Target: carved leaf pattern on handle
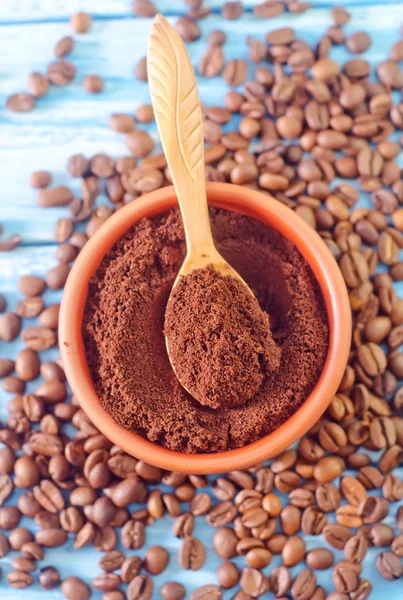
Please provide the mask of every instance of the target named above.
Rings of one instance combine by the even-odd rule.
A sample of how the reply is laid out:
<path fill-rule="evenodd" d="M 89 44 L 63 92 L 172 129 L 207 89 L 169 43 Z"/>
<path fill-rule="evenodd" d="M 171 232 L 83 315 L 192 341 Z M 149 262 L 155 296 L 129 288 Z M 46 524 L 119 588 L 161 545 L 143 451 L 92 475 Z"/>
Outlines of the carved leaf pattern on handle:
<path fill-rule="evenodd" d="M 169 168 L 173 171 L 169 161 L 166 145 L 170 144 L 170 151 L 175 150 L 179 154 L 190 176 L 194 181 L 199 177 L 198 170 L 204 168 L 204 148 L 201 111 L 194 72 L 188 54 L 180 37 L 164 18 L 159 15 L 153 26 L 149 41 L 147 67 L 150 90 L 157 122 L 161 135 L 162 143 L 166 151 Z M 163 135 L 161 130 L 169 128 L 169 136 Z M 171 122 L 173 114 L 176 122 Z"/>

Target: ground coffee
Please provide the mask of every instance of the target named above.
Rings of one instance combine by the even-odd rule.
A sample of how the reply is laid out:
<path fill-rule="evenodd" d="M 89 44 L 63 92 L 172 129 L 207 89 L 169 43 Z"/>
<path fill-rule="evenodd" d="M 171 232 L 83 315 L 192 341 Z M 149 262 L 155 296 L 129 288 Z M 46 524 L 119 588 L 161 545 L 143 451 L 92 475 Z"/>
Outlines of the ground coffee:
<path fill-rule="evenodd" d="M 211 265 L 203 269 L 195 270 L 179 280 L 170 297 L 165 314 L 165 329 L 171 362 L 180 381 L 195 399 L 204 405 L 213 408 L 241 406 L 254 397 L 259 391 L 265 378 L 277 371 L 280 365 L 281 350 L 276 346 L 271 333 L 269 317 L 260 307 L 256 299 L 242 282 L 232 277 L 220 275 Z"/>
<path fill-rule="evenodd" d="M 202 406 L 184 390 L 171 368 L 166 351 L 163 332 L 165 307 L 174 281 L 185 256 L 184 232 L 178 210 L 151 219 L 142 219 L 108 252 L 91 281 L 83 322 L 83 333 L 88 361 L 94 384 L 102 405 L 120 425 L 168 448 L 190 453 L 223 451 L 245 445 L 276 429 L 299 407 L 313 388 L 322 370 L 328 347 L 328 327 L 323 299 L 309 266 L 294 246 L 273 229 L 249 217 L 221 210 L 211 210 L 212 229 L 219 251 L 249 285 L 263 308 L 270 316 L 273 339 L 281 350 L 281 366 L 277 373 L 264 381 L 258 394 L 243 406 L 213 410 Z"/>

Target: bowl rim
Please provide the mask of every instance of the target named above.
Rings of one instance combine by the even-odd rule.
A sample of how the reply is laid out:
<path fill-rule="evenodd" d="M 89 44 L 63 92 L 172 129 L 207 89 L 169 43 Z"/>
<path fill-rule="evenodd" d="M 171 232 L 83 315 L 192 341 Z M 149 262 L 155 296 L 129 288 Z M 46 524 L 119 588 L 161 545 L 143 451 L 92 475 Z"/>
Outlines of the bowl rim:
<path fill-rule="evenodd" d="M 351 310 L 346 286 L 337 263 L 318 233 L 290 209 L 269 195 L 249 188 L 226 183 L 207 183 L 207 192 L 209 204 L 251 216 L 270 225 L 295 244 L 312 269 L 322 291 L 328 316 L 330 333 L 328 353 L 322 373 L 314 389 L 298 410 L 275 431 L 244 447 L 219 453 L 199 454 L 187 454 L 167 449 L 123 428 L 102 408 L 94 388 L 85 356 L 81 327 L 89 280 L 104 256 L 122 235 L 141 218 L 162 213 L 178 204 L 173 186 L 158 189 L 130 203 L 111 216 L 87 242 L 75 261 L 65 286 L 61 305 L 59 323 L 59 345 L 67 379 L 82 408 L 97 428 L 116 445 L 137 458 L 163 469 L 198 474 L 222 473 L 250 467 L 278 454 L 290 446 L 313 426 L 323 413 L 337 390 L 347 363 L 351 340 Z"/>

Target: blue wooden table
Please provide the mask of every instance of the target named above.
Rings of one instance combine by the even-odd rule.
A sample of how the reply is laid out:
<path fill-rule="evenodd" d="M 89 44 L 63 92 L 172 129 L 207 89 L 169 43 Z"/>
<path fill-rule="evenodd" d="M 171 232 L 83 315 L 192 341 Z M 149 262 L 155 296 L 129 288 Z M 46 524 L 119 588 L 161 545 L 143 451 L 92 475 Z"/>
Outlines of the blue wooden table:
<path fill-rule="evenodd" d="M 40 169 L 51 170 L 56 184 L 66 183 L 78 193 L 77 183 L 66 178 L 65 164 L 69 155 L 80 152 L 88 156 L 104 151 L 114 156 L 126 154 L 124 138 L 108 129 L 108 118 L 114 112 L 133 113 L 138 105 L 149 101 L 148 85 L 133 79 L 133 66 L 145 53 L 151 20 L 133 18 L 128 0 L 0 0 L 0 221 L 4 227 L 4 235 L 20 232 L 24 243 L 13 252 L 0 254 L 0 291 L 6 295 L 10 308 L 20 299 L 15 290 L 18 276 L 29 273 L 43 275 L 55 264 L 53 230 L 56 219 L 67 214 L 65 209 L 42 210 L 36 207 L 36 193 L 29 188 L 30 172 Z M 245 1 L 247 10 L 240 21 L 225 21 L 218 15 L 222 0 L 208 0 L 206 4 L 213 8 L 212 15 L 199 22 L 204 36 L 216 28 L 224 29 L 228 36 L 225 51 L 226 58 L 247 57 L 246 34 L 262 39 L 269 30 L 290 25 L 308 42 L 315 43 L 331 23 L 328 0 L 313 0 L 314 8 L 302 15 L 285 14 L 273 20 L 257 20 L 252 13 L 252 7 L 260 2 L 256 0 Z M 75 35 L 76 43 L 71 58 L 77 69 L 77 78 L 66 88 L 52 88 L 47 96 L 39 101 L 35 110 L 27 114 L 10 113 L 4 109 L 5 98 L 10 94 L 26 90 L 26 77 L 32 71 L 44 71 L 51 60 L 54 43 L 71 31 L 67 20 L 77 9 L 92 13 L 94 20 L 91 31 L 85 35 Z M 403 2 L 396 0 L 372 2 L 368 0 L 336 1 L 331 3 L 347 6 L 354 17 L 345 28 L 346 34 L 366 29 L 373 35 L 373 44 L 363 56 L 373 64 L 385 58 L 392 43 L 398 40 L 400 26 L 403 22 Z M 162 582 L 175 579 L 184 583 L 188 591 L 206 583 L 215 583 L 215 573 L 220 561 L 212 548 L 213 529 L 206 526 L 202 516 L 198 520 L 195 533 L 208 547 L 208 561 L 201 571 L 190 574 L 179 569 L 177 556 L 180 543 L 171 533 L 172 524 L 169 518 L 164 518 L 147 529 L 147 547 L 160 543 L 169 548 L 171 555 L 169 568 L 155 579 L 155 599 Z M 47 551 L 42 565 L 53 565 L 60 569 L 62 576 L 76 575 L 88 581 L 100 572 L 97 564 L 100 555 L 90 548 L 72 552 L 71 539 L 66 547 Z M 374 586 L 373 599 L 379 600 L 387 594 L 390 600 L 402 600 L 403 582 L 387 583 L 377 575 L 374 559 L 379 550 L 370 550 L 364 565 L 363 576 L 371 580 Z M 38 600 L 44 596 L 38 585 L 22 592 L 8 588 L 4 580 L 16 553 L 11 553 L 1 562 L 0 600 L 10 600 L 25 597 L 29 600 Z M 227 89 L 221 78 L 205 79 L 198 77 L 201 100 L 210 105 L 221 102 Z M 105 79 L 105 91 L 97 96 L 86 95 L 80 83 L 87 74 L 98 74 Z M 173 21 L 185 9 L 181 0 L 156 0 L 157 7 Z M 192 61 L 196 66 L 205 48 L 205 39 L 188 45 Z M 15 356 L 22 346 L 18 340 L 9 344 L 0 343 L 0 357 Z M 331 590 L 331 571 L 317 572 L 318 583 Z M 8 395 L 0 390 L 0 420 L 6 420 Z M 344 62 L 349 56 L 344 48 L 335 47 L 330 56 Z M 306 537 L 307 549 L 327 545 L 322 539 Z M 60 293 L 46 291 L 44 298 L 46 304 L 58 301 Z M 62 598 L 59 590 L 45 594 L 51 600 Z M 396 503 L 386 522 L 395 525 Z M 147 128 L 157 142 L 155 125 Z M 277 556 L 266 571 L 280 564 Z M 359 201 L 364 206 L 369 201 L 365 193 Z M 47 356 L 55 358 L 57 351 L 49 351 Z M 232 597 L 234 591 L 225 593 L 225 599 Z M 93 598 L 101 598 L 101 593 L 94 593 Z M 37 381 L 27 388 L 36 389 Z M 403 468 L 396 471 L 402 478 Z M 235 559 L 240 567 L 243 559 Z"/>

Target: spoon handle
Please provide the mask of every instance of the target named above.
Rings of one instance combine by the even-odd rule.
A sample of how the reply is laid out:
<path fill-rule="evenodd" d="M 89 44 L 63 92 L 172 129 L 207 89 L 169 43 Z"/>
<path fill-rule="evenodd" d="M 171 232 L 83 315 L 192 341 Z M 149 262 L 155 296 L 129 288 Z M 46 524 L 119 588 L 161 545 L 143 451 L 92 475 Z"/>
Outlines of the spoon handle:
<path fill-rule="evenodd" d="M 184 225 L 188 255 L 203 253 L 214 246 L 211 231 L 208 210 L 205 181 L 203 128 L 201 110 L 194 71 L 187 50 L 179 35 L 163 16 L 157 15 L 154 22 L 148 44 L 147 61 L 148 79 L 155 116 L 163 148 L 177 195 Z"/>

